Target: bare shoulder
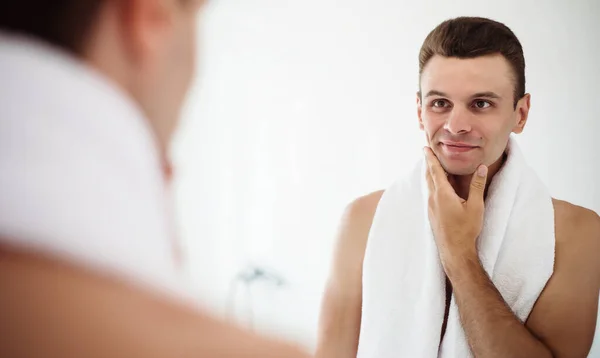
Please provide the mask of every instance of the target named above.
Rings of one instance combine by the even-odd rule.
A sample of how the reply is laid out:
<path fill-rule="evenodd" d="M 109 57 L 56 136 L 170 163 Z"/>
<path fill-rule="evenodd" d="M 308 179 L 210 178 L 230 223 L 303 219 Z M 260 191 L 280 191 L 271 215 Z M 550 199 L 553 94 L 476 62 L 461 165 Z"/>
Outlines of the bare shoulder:
<path fill-rule="evenodd" d="M 361 322 L 362 294 L 362 269 L 368 237 L 372 222 L 383 191 L 378 191 L 362 196 L 354 200 L 346 206 L 337 234 L 331 270 L 325 292 L 323 296 L 319 322 L 319 336 L 316 353 L 316 357 L 347 357 L 356 356 Z"/>
<path fill-rule="evenodd" d="M 334 259 L 334 276 L 340 275 L 348 279 L 348 272 L 353 271 L 357 273 L 357 278 L 360 278 L 360 274 L 368 237 L 376 210 L 383 191 L 377 191 L 358 198 L 349 203 L 346 207 L 340 223 L 336 239 Z"/>
<path fill-rule="evenodd" d="M 556 215 L 569 217 L 571 219 L 589 220 L 590 224 L 600 225 L 600 217 L 597 213 L 592 210 L 570 203 L 570 202 L 553 198 L 552 200 L 554 208 Z"/>
<path fill-rule="evenodd" d="M 376 210 L 384 191 L 382 189 L 360 197 L 352 201 L 346 208 L 343 218 L 343 222 L 347 224 L 354 224 L 352 225 L 368 223 L 370 227 Z"/>
<path fill-rule="evenodd" d="M 380 190 L 357 198 L 347 205 L 342 218 L 339 236 L 339 241 L 352 241 L 353 243 L 363 247 L 366 243 L 376 210 L 384 191 Z"/>
<path fill-rule="evenodd" d="M 585 241 L 582 244 L 586 243 L 592 245 L 596 245 L 600 244 L 600 216 L 595 212 L 589 209 L 579 206 L 573 204 L 563 200 L 553 199 L 553 203 L 555 214 L 555 224 L 557 241 L 561 243 L 577 241 Z"/>
<path fill-rule="evenodd" d="M 286 343 L 263 338 L 220 320 L 199 308 L 173 301 L 158 291 L 151 290 L 48 256 L 2 245 L 2 237 L 0 237 L 0 330 L 0 357 L 105 357 L 118 358 L 141 357 L 149 358 L 168 357 L 218 357 L 222 358 L 261 357 L 307 357 L 301 350 Z"/>
<path fill-rule="evenodd" d="M 563 261 L 569 262 L 581 267 L 583 266 L 596 272 L 600 280 L 600 260 L 597 260 L 597 253 L 600 252 L 600 216 L 595 212 L 589 209 L 561 200 L 553 199 L 553 203 L 555 215 L 556 252 L 557 270 Z"/>

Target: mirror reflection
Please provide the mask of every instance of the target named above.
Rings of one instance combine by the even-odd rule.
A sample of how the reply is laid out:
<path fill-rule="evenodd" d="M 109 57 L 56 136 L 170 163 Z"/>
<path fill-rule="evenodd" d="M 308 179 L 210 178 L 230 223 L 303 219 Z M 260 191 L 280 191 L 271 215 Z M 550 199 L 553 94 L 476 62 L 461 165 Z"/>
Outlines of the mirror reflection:
<path fill-rule="evenodd" d="M 599 54 L 591 44 L 598 31 L 584 1 L 567 5 L 555 3 L 543 10 L 523 2 L 523 12 L 515 14 L 513 2 L 488 9 L 467 2 L 450 6 L 432 2 L 348 4 L 343 8 L 330 1 L 315 3 L 291 3 L 284 5 L 216 3 L 206 12 L 204 73 L 189 106 L 175 152 L 180 164 L 190 171 L 180 178 L 179 198 L 190 266 L 211 303 L 239 322 L 251 324 L 255 330 L 290 339 L 327 356 L 382 357 L 399 351 L 409 356 L 465 356 L 469 335 L 482 344 L 477 352 L 484 356 L 499 343 L 523 338 L 533 357 L 537 349 L 583 354 L 589 347 L 595 324 L 597 293 L 588 279 L 595 266 L 593 221 L 600 202 L 595 190 L 594 113 L 583 109 L 593 100 L 590 89 L 597 73 L 592 65 Z M 430 145 L 447 180 L 437 201 L 437 225 L 444 225 L 444 213 L 469 198 L 473 174 L 481 162 L 489 167 L 483 196 L 486 204 L 481 237 L 454 248 L 452 240 L 439 242 L 427 229 L 427 185 L 423 172 L 425 145 Z M 464 279 L 480 285 L 465 288 L 465 306 L 472 307 L 472 326 L 462 333 L 460 292 L 447 272 L 455 260 L 465 260 L 464 250 L 470 252 L 468 262 L 478 268 Z M 234 298 L 236 310 L 225 309 L 221 297 L 231 297 L 227 281 L 254 266 L 285 278 L 285 286 L 270 280 L 256 280 L 244 294 L 240 284 Z M 507 335 L 498 336 L 497 320 L 506 319 Z M 486 19 L 455 19 L 466 14 L 478 14 Z M 206 274 L 206 267 L 219 267 L 220 276 Z M 590 245 L 579 254 L 569 254 L 577 245 Z M 438 246 L 448 246 L 447 253 L 436 256 Z M 575 267 L 572 273 L 560 274 L 560 267 Z M 560 31 L 549 30 L 557 23 L 565 24 Z M 471 230 L 460 219 L 460 230 Z M 219 218 L 207 223 L 201 217 Z M 573 298 L 578 304 L 563 304 Z"/>

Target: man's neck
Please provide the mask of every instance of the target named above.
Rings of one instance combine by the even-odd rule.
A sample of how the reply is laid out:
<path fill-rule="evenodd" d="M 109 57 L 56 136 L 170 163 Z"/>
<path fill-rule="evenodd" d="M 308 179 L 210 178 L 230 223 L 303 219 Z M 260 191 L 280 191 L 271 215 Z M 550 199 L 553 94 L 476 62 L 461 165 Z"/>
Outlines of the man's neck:
<path fill-rule="evenodd" d="M 472 179 L 472 174 L 470 175 L 449 175 L 448 179 L 458 196 L 465 200 L 469 199 L 468 198 L 469 192 Z M 505 152 L 497 161 L 488 168 L 488 174 L 485 192 L 484 197 L 487 197 L 487 192 L 490 184 L 492 180 L 495 175 L 501 168 L 505 162 L 507 156 Z"/>

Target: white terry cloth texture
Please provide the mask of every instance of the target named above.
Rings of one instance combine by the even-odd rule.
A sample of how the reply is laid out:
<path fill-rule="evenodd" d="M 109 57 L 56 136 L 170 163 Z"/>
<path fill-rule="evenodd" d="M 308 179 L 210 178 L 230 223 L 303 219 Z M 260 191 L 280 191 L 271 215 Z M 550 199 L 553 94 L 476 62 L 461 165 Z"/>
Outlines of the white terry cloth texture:
<path fill-rule="evenodd" d="M 168 192 L 162 172 L 162 166 L 155 139 L 141 111 L 125 92 L 103 76 L 79 60 L 42 42 L 8 33 L 0 34 L 0 243 L 51 256 L 102 274 L 107 274 L 177 298 L 187 295 L 183 276 L 177 267 L 173 254 L 174 236 Z"/>
<path fill-rule="evenodd" d="M 440 335 L 445 313 L 445 276 L 433 235 L 428 215 L 428 189 L 425 177 L 426 164 L 423 158 L 408 176 L 395 182 L 383 194 L 375 214 L 367 245 L 363 267 L 363 308 L 358 353 L 358 358 L 427 358 L 431 357 L 454 358 L 473 357 L 460 321 L 458 308 L 453 296 L 451 301 L 446 332 L 440 347 Z M 518 319 L 524 322 L 553 272 L 555 242 L 554 211 L 550 194 L 533 170 L 527 165 L 515 139 L 511 137 L 507 145 L 507 160 L 490 184 L 486 200 L 483 228 L 478 240 L 478 252 L 483 268 Z"/>

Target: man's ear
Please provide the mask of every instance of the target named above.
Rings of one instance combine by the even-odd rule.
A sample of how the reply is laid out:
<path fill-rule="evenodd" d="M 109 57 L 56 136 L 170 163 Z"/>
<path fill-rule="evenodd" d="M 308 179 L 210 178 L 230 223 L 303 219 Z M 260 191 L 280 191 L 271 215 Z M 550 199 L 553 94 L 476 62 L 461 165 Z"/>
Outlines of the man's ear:
<path fill-rule="evenodd" d="M 119 6 L 119 13 L 122 14 L 120 23 L 126 34 L 126 45 L 129 49 L 135 63 L 142 65 L 153 62 L 166 44 L 169 35 L 172 30 L 172 9 L 163 0 L 130 0 L 126 1 L 117 1 L 114 6 Z"/>
<path fill-rule="evenodd" d="M 516 122 L 513 128 L 512 132 L 518 134 L 522 133 L 526 124 L 528 118 L 531 102 L 530 104 L 531 94 L 525 94 L 517 103 L 516 110 L 515 108 L 516 114 Z"/>
<path fill-rule="evenodd" d="M 421 93 L 419 90 L 416 95 L 417 111 L 418 118 L 419 124 L 419 128 L 424 131 L 424 127 L 422 117 L 422 108 Z"/>

